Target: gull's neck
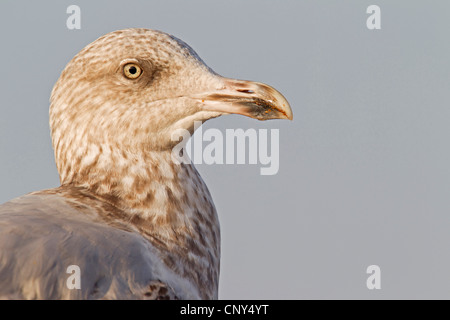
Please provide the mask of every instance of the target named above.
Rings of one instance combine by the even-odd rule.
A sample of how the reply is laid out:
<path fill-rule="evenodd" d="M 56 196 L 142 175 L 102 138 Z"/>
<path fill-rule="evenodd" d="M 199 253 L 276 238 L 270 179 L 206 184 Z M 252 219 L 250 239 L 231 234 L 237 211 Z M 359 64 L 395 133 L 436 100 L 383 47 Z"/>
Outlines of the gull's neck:
<path fill-rule="evenodd" d="M 176 164 L 172 159 L 170 151 L 159 151 L 134 154 L 106 147 L 91 147 L 83 153 L 83 157 L 67 163 L 57 162 L 60 174 L 62 186 L 71 186 L 86 189 L 94 196 L 126 213 L 124 220 L 138 229 L 140 233 L 156 246 L 160 246 L 164 262 L 175 271 L 182 274 L 190 271 L 198 286 L 211 292 L 203 298 L 217 298 L 220 254 L 220 229 L 216 211 L 208 189 L 193 164 Z M 170 254 L 186 256 L 186 263 L 182 266 L 176 265 Z"/>

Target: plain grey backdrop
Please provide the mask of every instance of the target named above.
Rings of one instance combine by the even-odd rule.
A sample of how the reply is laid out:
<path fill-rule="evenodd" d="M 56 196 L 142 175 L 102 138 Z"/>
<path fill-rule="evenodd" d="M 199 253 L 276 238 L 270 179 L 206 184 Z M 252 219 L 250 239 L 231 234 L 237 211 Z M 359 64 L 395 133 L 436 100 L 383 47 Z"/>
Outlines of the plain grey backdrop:
<path fill-rule="evenodd" d="M 346 298 L 369 299 L 450 298 L 450 103 L 450 1 L 259 1 L 172 1 L 35 1 L 1 0 L 0 7 L 0 204 L 28 192 L 59 186 L 48 127 L 49 94 L 66 63 L 86 45 L 107 32 L 128 27 L 145 27 L 168 32 L 190 44 L 210 67 L 223 76 L 265 82 L 280 90 L 290 102 L 294 112 L 294 121 L 259 121 L 239 116 L 227 116 L 207 122 L 203 128 L 269 128 L 280 128 L 280 170 L 276 176 L 260 176 L 258 165 L 197 165 L 212 194 L 219 212 L 222 230 L 222 253 L 220 299 L 311 299 Z M 368 30 L 366 7 L 375 3 L 381 7 L 381 30 Z M 381 290 L 368 290 L 366 268 L 373 263 L 381 267 Z M 66 9 L 72 3 L 81 7 L 81 30 L 68 30 Z"/>

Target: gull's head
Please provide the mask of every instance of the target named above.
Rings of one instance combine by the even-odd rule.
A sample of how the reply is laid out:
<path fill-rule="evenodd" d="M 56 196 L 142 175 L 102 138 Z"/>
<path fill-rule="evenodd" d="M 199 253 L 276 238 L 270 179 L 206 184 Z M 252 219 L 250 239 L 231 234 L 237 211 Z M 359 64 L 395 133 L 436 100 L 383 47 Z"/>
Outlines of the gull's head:
<path fill-rule="evenodd" d="M 292 119 L 292 112 L 286 99 L 277 91 L 271 87 L 262 83 L 224 78 L 211 70 L 186 43 L 166 33 L 145 29 L 128 29 L 108 33 L 87 46 L 70 61 L 62 73 L 52 92 L 50 112 L 50 123 L 57 162 L 83 156 L 74 154 L 77 146 L 94 145 L 98 148 L 106 147 L 131 153 L 146 151 L 169 150 L 179 141 L 172 141 L 173 133 L 180 129 L 193 130 L 195 121 L 203 121 L 226 114 L 242 114 L 259 120 L 278 119 Z"/>

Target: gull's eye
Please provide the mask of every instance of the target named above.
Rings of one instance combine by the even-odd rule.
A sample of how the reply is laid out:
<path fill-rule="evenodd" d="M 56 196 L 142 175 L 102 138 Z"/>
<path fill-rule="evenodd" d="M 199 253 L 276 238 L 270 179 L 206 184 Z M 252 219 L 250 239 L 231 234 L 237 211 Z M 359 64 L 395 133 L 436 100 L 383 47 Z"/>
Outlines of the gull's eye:
<path fill-rule="evenodd" d="M 130 79 L 135 79 L 139 77 L 142 73 L 142 70 L 140 66 L 134 63 L 127 63 L 123 68 L 123 72 L 126 77 Z"/>

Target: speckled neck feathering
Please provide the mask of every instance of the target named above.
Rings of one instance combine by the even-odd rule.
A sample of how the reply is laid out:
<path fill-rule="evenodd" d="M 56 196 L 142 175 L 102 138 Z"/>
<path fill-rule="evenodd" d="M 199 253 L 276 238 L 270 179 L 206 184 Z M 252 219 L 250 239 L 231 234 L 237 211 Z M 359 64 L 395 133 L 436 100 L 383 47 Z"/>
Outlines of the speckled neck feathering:
<path fill-rule="evenodd" d="M 91 43 L 69 62 L 55 86 L 51 95 L 50 124 L 57 167 L 60 175 L 61 187 L 37 192 L 11 201 L 0 207 L 0 263 L 0 297 L 106 299 L 123 298 L 151 299 L 172 298 L 217 298 L 220 257 L 220 232 L 217 214 L 209 191 L 193 165 L 173 162 L 172 149 L 179 141 L 172 136 L 180 129 L 194 131 L 194 121 L 205 121 L 223 114 L 236 113 L 259 119 L 292 119 L 292 112 L 288 103 L 278 91 L 262 83 L 223 78 L 211 70 L 188 45 L 172 36 L 158 31 L 143 29 L 128 29 L 110 33 Z M 79 265 L 82 273 L 82 288 L 70 291 L 64 284 L 64 270 L 69 265 Z M 49 258 L 33 257 L 42 263 L 37 270 L 31 270 L 22 259 L 34 259 L 22 253 L 33 247 L 37 248 L 32 252 L 51 253 Z M 19 250 L 17 257 L 11 257 L 13 250 Z"/>

